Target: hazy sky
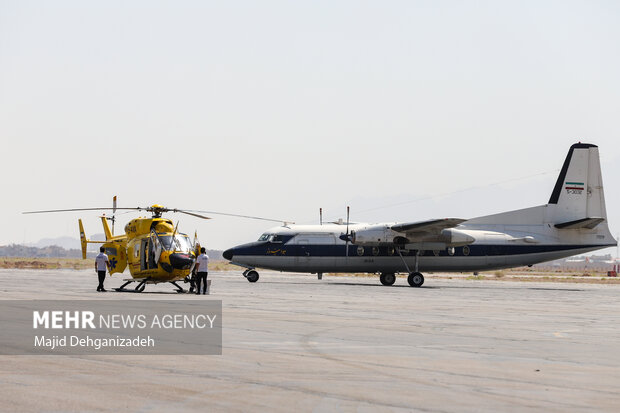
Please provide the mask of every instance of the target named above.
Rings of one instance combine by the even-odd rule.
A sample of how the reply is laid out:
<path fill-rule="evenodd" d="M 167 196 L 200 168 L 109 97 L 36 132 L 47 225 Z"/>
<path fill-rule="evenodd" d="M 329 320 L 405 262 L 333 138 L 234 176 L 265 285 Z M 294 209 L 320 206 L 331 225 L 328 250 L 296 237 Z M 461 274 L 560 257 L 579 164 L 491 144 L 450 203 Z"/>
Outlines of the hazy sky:
<path fill-rule="evenodd" d="M 354 221 L 412 221 L 449 216 L 466 218 L 546 203 L 569 146 L 580 139 L 600 146 L 610 227 L 615 236 L 620 230 L 620 2 L 614 1 L 164 1 L 0 1 L 0 135 L 2 142 L 2 225 L 0 244 L 34 242 L 43 237 L 78 236 L 77 217 L 84 218 L 87 234 L 102 232 L 96 213 L 21 216 L 22 210 L 108 206 L 116 194 L 121 206 L 143 206 L 159 203 L 170 207 L 230 212 L 287 219 L 302 223 L 318 222 L 318 209 L 323 206 L 327 220 L 342 217 L 350 204 Z M 269 223 L 218 217 L 206 222 L 179 214 L 181 231 L 193 234 L 195 228 L 204 244 L 217 249 L 256 239 Z M 119 215 L 121 225 L 136 215 Z"/>

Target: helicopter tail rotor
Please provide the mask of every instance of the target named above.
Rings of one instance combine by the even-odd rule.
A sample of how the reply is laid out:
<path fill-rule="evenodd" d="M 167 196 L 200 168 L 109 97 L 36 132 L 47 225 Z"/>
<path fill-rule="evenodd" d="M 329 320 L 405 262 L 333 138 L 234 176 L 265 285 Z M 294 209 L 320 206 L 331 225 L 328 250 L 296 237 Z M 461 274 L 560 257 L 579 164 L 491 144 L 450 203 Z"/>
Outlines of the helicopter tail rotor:
<path fill-rule="evenodd" d="M 113 206 L 112 211 L 113 209 L 113 214 L 111 219 L 112 223 L 112 235 L 114 235 L 115 214 L 116 213 L 117 205 L 117 198 L 116 194 L 113 198 Z"/>

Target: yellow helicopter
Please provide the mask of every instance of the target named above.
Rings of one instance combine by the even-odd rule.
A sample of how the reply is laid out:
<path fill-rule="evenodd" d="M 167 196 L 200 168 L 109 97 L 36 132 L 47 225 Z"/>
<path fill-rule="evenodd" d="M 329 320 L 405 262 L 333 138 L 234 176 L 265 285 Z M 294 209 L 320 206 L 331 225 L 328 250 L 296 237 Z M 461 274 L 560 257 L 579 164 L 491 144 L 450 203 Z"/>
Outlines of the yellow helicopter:
<path fill-rule="evenodd" d="M 154 284 L 168 282 L 176 286 L 179 293 L 186 291 L 176 283 L 182 280 L 187 282 L 193 268 L 199 248 L 196 237 L 192 243 L 186 234 L 178 232 L 171 219 L 162 218 L 162 214 L 166 212 L 177 212 L 203 219 L 211 218 L 192 212 L 178 209 L 172 209 L 156 204 L 148 207 L 116 208 L 116 197 L 113 198 L 113 208 L 82 208 L 23 212 L 26 214 L 77 211 L 100 210 L 113 210 L 112 217 L 101 216 L 106 241 L 87 240 L 81 218 L 78 220 L 81 244 L 82 258 L 86 259 L 87 243 L 99 243 L 103 245 L 110 262 L 110 275 L 123 272 L 128 265 L 132 279 L 128 279 L 117 291 L 132 291 L 124 288 L 132 282 L 139 282 L 133 291 L 142 292 L 147 284 Z M 125 234 L 114 236 L 114 230 L 115 214 L 117 210 L 127 210 L 146 211 L 152 214 L 151 218 L 143 217 L 132 219 L 125 227 Z M 112 223 L 112 229 L 108 223 L 109 219 Z"/>

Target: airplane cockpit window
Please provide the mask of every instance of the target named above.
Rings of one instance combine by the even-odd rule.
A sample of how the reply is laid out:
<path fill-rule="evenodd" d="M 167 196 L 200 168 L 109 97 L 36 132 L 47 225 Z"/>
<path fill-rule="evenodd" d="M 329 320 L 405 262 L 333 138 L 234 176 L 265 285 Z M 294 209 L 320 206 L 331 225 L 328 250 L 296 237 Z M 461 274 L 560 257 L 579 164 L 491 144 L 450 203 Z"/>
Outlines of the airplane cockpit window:
<path fill-rule="evenodd" d="M 293 238 L 293 235 L 284 235 L 274 234 L 264 233 L 266 234 L 262 234 L 259 238 L 258 241 L 266 242 L 280 244 L 284 244 L 286 243 Z"/>

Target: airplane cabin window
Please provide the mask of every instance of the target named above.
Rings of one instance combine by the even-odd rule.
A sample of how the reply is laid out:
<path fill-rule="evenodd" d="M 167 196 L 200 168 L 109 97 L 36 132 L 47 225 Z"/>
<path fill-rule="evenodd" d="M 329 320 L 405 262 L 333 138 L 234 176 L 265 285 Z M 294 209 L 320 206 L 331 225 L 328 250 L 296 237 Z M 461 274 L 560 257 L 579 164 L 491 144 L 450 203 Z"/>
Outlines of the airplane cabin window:
<path fill-rule="evenodd" d="M 298 234 L 291 243 L 296 244 L 306 243 L 318 245 L 331 245 L 335 244 L 336 240 L 335 236 L 332 234 Z"/>

